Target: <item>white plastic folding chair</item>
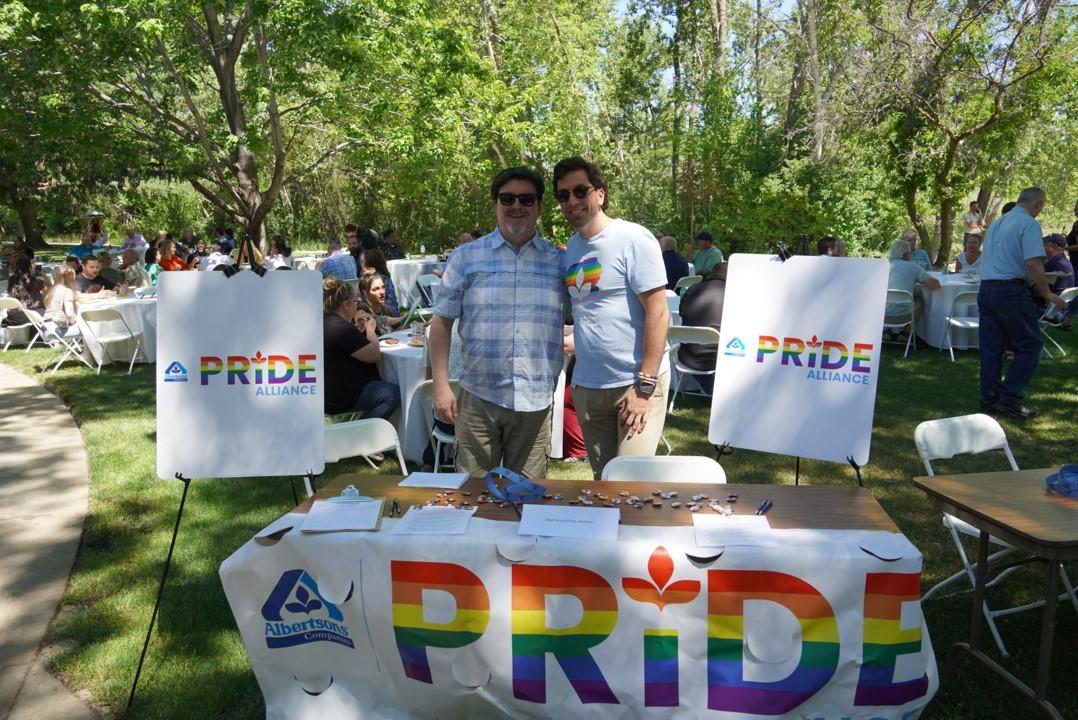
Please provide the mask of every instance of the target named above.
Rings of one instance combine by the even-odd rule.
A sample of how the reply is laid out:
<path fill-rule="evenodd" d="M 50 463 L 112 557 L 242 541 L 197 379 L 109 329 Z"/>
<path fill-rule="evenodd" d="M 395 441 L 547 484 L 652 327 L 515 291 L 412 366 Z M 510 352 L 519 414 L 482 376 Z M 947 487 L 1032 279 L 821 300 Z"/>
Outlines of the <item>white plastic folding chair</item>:
<path fill-rule="evenodd" d="M 102 347 L 101 357 L 97 362 L 96 374 L 100 374 L 101 369 L 106 360 L 111 363 L 113 359 L 109 352 L 109 346 L 114 344 L 134 341 L 135 346 L 130 359 L 128 375 L 132 372 L 134 363 L 138 356 L 142 340 L 142 333 L 134 333 L 121 314 L 114 308 L 86 309 L 80 313 L 89 332 L 88 339 L 94 341 Z M 96 323 L 121 323 L 124 331 L 113 329 L 98 333 L 91 324 Z"/>
<path fill-rule="evenodd" d="M 904 329 L 908 329 L 908 336 L 903 357 L 907 357 L 911 342 L 916 351 L 914 315 L 915 304 L 913 294 L 908 291 L 896 289 L 887 289 L 887 307 L 903 306 L 908 308 L 908 313 L 904 312 L 890 316 L 885 316 L 883 328 L 899 334 Z"/>
<path fill-rule="evenodd" d="M 428 434 L 434 443 L 434 453 L 435 457 L 434 468 L 435 474 L 440 471 L 443 445 L 455 448 L 456 442 L 455 434 L 446 431 L 438 427 L 434 421 L 436 417 L 433 405 L 433 380 L 427 380 L 418 387 L 420 395 Z M 459 383 L 453 379 L 448 382 L 452 390 L 456 393 Z"/>
<path fill-rule="evenodd" d="M 6 352 L 15 341 L 15 335 L 13 331 L 29 329 L 27 345 L 27 351 L 31 348 L 38 338 L 38 330 L 28 318 L 27 321 L 19 324 L 12 323 L 3 327 L 4 341 L 3 352 Z M 13 312 L 22 312 L 25 316 L 25 309 L 22 304 L 17 298 L 9 297 L 0 297 L 0 319 Z"/>
<path fill-rule="evenodd" d="M 442 280 L 437 276 L 432 274 L 423 274 L 417 280 L 417 288 L 423 299 L 429 306 L 433 306 L 436 302 L 438 290 Z"/>
<path fill-rule="evenodd" d="M 677 395 L 681 390 L 681 379 L 682 375 L 715 376 L 715 369 L 707 370 L 699 370 L 684 365 L 678 358 L 678 352 L 681 346 L 686 344 L 699 345 L 718 345 L 720 338 L 719 332 L 712 327 L 696 326 L 673 326 L 668 329 L 669 357 L 669 363 L 674 375 L 671 379 L 671 394 L 668 412 L 673 414 Z M 686 394 L 695 394 L 706 395 L 702 393 L 692 393 L 686 392 Z"/>
<path fill-rule="evenodd" d="M 667 482 L 721 484 L 726 484 L 726 473 L 718 462 L 706 456 L 621 456 L 613 458 L 604 468 L 601 476 L 602 480 L 634 482 Z"/>
<path fill-rule="evenodd" d="M 683 295 L 687 289 L 701 282 L 703 278 L 699 275 L 689 275 L 682 278 L 675 284 L 674 291 L 680 295 Z"/>
<path fill-rule="evenodd" d="M 1048 327 L 1057 328 L 1061 327 L 1065 316 L 1060 315 L 1053 305 L 1049 305 L 1042 314 L 1039 319 L 1039 323 L 1042 335 L 1046 339 L 1064 356 L 1066 356 L 1066 352 L 1062 346 L 1052 337 L 1047 332 Z M 1078 297 L 1078 287 L 1072 287 L 1064 290 L 1059 294 L 1060 298 L 1068 304 Z M 1050 359 L 1053 357 L 1046 345 L 1042 345 L 1043 354 Z"/>
<path fill-rule="evenodd" d="M 432 274 L 424 274 L 417 279 L 416 296 L 412 298 L 411 306 L 401 325 L 406 327 L 412 319 L 418 319 L 425 322 L 430 320 L 433 315 L 432 308 L 437 296 L 437 290 L 441 283 L 441 279 Z"/>
<path fill-rule="evenodd" d="M 392 424 L 386 420 L 377 418 L 370 418 L 337 423 L 324 427 L 325 437 L 324 441 L 325 463 L 334 463 L 346 458 L 363 457 L 373 468 L 378 467 L 370 457 L 390 450 L 395 451 L 402 474 L 407 474 L 407 468 L 396 430 Z M 309 478 L 305 478 L 305 487 L 309 497 L 314 494 Z"/>
<path fill-rule="evenodd" d="M 58 351 L 60 358 L 50 373 L 54 374 L 68 357 L 74 357 L 91 369 L 95 367 L 85 358 L 80 341 L 80 334 L 77 327 L 63 328 L 50 321 L 45 321 L 37 311 L 28 309 L 24 311 L 37 331 L 37 336 L 49 347 Z M 48 364 L 52 363 L 51 357 Z"/>
<path fill-rule="evenodd" d="M 952 458 L 956 455 L 1003 451 L 1012 470 L 1019 469 L 1002 428 L 996 420 L 984 413 L 922 422 L 915 428 L 914 441 L 928 476 L 935 476 L 932 461 Z M 971 562 L 961 538 L 963 534 L 978 539 L 981 531 L 957 517 L 943 513 L 943 523 L 950 534 L 962 563 L 962 569 L 934 586 L 924 594 L 921 601 L 927 601 L 939 590 L 966 577 L 972 590 L 976 585 L 976 562 Z M 996 618 L 1043 606 L 1043 601 L 993 611 L 985 600 L 982 610 L 994 639 L 1003 657 L 1009 656 L 996 624 Z M 1015 548 L 995 537 L 990 537 L 990 544 L 1001 548 L 987 557 L 990 562 L 1015 552 Z M 1078 601 L 1065 571 L 1061 568 L 1061 576 L 1066 592 L 1060 595 L 1061 599 L 1069 595 L 1077 613 Z M 993 587 L 1016 568 L 1012 566 L 986 584 Z"/>
<path fill-rule="evenodd" d="M 158 293 L 158 288 L 155 286 L 148 286 L 144 287 L 136 288 L 131 293 L 138 298 L 149 298 L 156 297 Z"/>
<path fill-rule="evenodd" d="M 945 345 L 949 352 L 951 361 L 954 362 L 954 347 L 952 336 L 952 328 L 957 328 L 961 330 L 976 332 L 979 327 L 979 315 L 958 314 L 964 312 L 968 313 L 970 307 L 977 308 L 978 291 L 964 291 L 955 295 L 950 311 L 946 319 Z M 976 348 L 976 345 L 966 344 L 957 347 L 964 349 Z"/>

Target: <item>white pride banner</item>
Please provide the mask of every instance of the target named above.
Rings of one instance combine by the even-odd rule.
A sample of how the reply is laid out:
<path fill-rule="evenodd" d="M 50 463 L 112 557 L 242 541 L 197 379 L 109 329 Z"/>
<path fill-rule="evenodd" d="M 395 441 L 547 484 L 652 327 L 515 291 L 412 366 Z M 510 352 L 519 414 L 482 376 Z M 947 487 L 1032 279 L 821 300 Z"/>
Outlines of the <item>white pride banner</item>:
<path fill-rule="evenodd" d="M 861 465 L 868 463 L 881 353 L 881 342 L 889 266 L 885 260 L 794 256 L 783 262 L 774 256 L 738 254 L 731 257 L 728 273 L 708 439 L 714 444 L 845 463 L 848 456 Z"/>
<path fill-rule="evenodd" d="M 159 282 L 157 368 L 157 464 L 159 477 L 229 477 L 274 476 L 319 473 L 324 469 L 322 307 L 320 274 L 312 272 L 269 272 L 263 277 L 244 271 L 230 278 L 219 272 L 162 272 Z"/>

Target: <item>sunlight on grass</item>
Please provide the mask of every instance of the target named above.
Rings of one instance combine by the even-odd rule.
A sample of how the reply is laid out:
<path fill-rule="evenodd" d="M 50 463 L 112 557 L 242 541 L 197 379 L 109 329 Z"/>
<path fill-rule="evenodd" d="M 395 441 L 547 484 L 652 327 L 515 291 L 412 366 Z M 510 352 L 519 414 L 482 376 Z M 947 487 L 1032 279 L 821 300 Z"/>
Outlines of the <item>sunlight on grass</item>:
<path fill-rule="evenodd" d="M 69 405 L 86 442 L 92 477 L 92 493 L 83 544 L 61 611 L 48 637 L 56 646 L 51 667 L 74 687 L 84 688 L 122 717 L 182 489 L 180 482 L 156 480 L 153 367 L 138 365 L 131 378 L 109 367 L 99 377 L 71 364 L 52 377 L 38 373 L 50 351 L 18 352 L 0 355 L 0 360 L 43 382 Z M 200 480 L 192 484 L 172 571 L 132 717 L 152 719 L 177 717 L 247 719 L 264 717 L 265 709 L 217 575 L 218 565 L 258 530 L 291 507 L 292 495 L 286 479 Z M 977 354 L 960 352 L 955 363 L 933 349 L 921 349 L 902 360 L 901 350 L 887 345 L 881 375 L 870 463 L 863 470 L 866 485 L 925 556 L 925 588 L 957 569 L 957 558 L 932 504 L 909 481 L 924 471 L 912 444 L 913 428 L 922 420 L 977 411 Z M 1042 414 L 1030 424 L 1002 420 L 1019 464 L 1031 469 L 1075 460 L 1074 419 L 1077 407 L 1078 343 L 1072 334 L 1061 334 L 1069 356 L 1042 362 L 1028 399 Z M 1021 701 L 1002 681 L 973 682 L 977 669 L 966 663 L 957 679 L 944 678 L 941 691 L 923 718 L 989 718 Z M 1064 716 L 1078 716 L 1078 688 L 1068 670 L 1078 662 L 1078 646 L 1065 640 L 1078 635 L 1078 619 L 1068 604 L 1060 608 L 1051 696 Z M 666 424 L 666 435 L 678 454 L 715 455 L 707 438 L 708 400 L 687 396 Z M 738 449 L 721 460 L 731 483 L 794 483 L 794 459 Z M 951 644 L 965 635 L 969 622 L 968 593 L 932 600 L 924 609 L 939 662 Z M 1030 680 L 1037 661 L 1038 612 L 1004 618 L 999 625 L 1015 657 L 1005 663 Z M 1013 604 L 1039 596 L 1044 572 L 1037 565 L 1000 587 L 995 602 Z M 847 485 L 856 482 L 850 467 L 807 460 L 801 462 L 801 483 Z M 944 463 L 942 471 L 968 472 L 1004 468 L 1003 457 L 983 456 Z M 590 478 L 589 464 L 555 462 L 549 467 L 552 478 Z M 375 473 L 360 461 L 330 466 L 326 478 L 346 472 Z M 195 428 L 191 429 L 190 452 L 200 451 Z M 396 464 L 387 460 L 383 471 L 396 472 Z"/>

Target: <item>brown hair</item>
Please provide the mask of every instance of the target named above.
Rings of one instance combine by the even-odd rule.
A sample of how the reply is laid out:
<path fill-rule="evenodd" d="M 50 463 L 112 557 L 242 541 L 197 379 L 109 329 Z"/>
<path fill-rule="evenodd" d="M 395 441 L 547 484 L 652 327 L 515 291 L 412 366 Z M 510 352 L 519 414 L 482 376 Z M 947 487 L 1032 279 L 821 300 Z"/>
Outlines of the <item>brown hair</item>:
<path fill-rule="evenodd" d="M 358 288 L 360 300 L 369 306 L 370 302 L 368 297 L 371 287 L 376 280 L 382 280 L 384 283 L 384 279 L 376 271 L 376 273 L 365 275 L 359 279 Z"/>
<path fill-rule="evenodd" d="M 334 313 L 347 302 L 356 298 L 355 290 L 350 284 L 337 278 L 329 277 L 323 280 L 323 309 L 325 313 Z"/>

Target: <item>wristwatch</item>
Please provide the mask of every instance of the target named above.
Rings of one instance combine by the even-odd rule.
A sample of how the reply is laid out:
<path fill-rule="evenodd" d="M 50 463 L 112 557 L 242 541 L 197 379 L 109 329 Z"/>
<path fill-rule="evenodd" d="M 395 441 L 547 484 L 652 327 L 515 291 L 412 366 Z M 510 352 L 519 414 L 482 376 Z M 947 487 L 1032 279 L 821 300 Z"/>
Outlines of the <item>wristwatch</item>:
<path fill-rule="evenodd" d="M 634 386 L 641 394 L 647 397 L 651 397 L 656 390 L 659 378 L 657 376 L 639 372 Z"/>

